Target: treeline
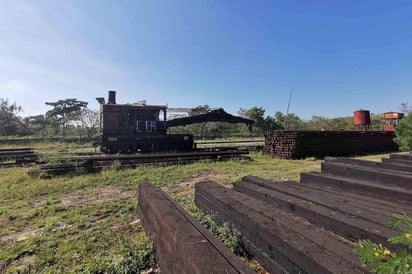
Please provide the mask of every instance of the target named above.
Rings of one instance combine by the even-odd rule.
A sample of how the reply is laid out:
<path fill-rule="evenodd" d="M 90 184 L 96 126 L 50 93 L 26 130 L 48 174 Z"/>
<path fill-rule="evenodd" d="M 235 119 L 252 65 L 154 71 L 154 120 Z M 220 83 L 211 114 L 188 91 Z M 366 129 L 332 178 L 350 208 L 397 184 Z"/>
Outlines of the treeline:
<path fill-rule="evenodd" d="M 87 108 L 88 102 L 79 101 L 75 98 L 70 98 L 53 102 L 44 103 L 52 108 L 45 113 L 33 116 L 21 117 L 22 107 L 15 103 L 10 103 L 8 99 L 4 99 L 0 98 L 0 136 L 7 137 L 14 136 L 18 137 L 27 136 L 44 138 L 53 137 L 82 137 L 90 139 L 96 137 L 98 132 L 99 120 L 99 113 L 98 111 Z"/>
<path fill-rule="evenodd" d="M 294 113 L 284 114 L 278 111 L 272 116 L 265 116 L 265 110 L 261 107 L 253 107 L 249 109 L 240 109 L 238 115 L 242 117 L 254 120 L 256 122 L 251 133 L 245 125 L 237 124 L 231 124 L 212 122 L 178 127 L 169 129 L 170 133 L 191 133 L 197 136 L 208 136 L 219 137 L 239 135 L 246 136 L 251 134 L 256 136 L 263 135 L 266 131 L 273 130 L 307 130 L 344 131 L 359 130 L 354 125 L 354 121 L 353 116 L 337 118 L 328 118 L 321 116 L 314 116 L 308 120 L 302 119 Z M 382 122 L 377 115 L 371 115 L 371 121 L 370 130 L 381 130 L 383 126 Z M 210 111 L 209 106 L 205 105 L 193 109 L 189 115 L 194 115 Z"/>
<path fill-rule="evenodd" d="M 72 138 L 96 138 L 99 133 L 100 113 L 96 110 L 92 110 L 87 107 L 88 103 L 74 98 L 65 99 L 54 102 L 45 102 L 51 109 L 44 114 L 25 117 L 21 117 L 22 108 L 15 103 L 11 103 L 6 99 L 0 98 L 0 136 L 7 137 L 13 136 L 20 137 L 51 138 L 55 137 Z M 294 113 L 284 114 L 278 111 L 273 116 L 265 115 L 266 111 L 261 107 L 253 107 L 249 109 L 240 108 L 237 114 L 242 117 L 254 120 L 255 124 L 251 133 L 245 124 L 231 124 L 219 122 L 212 122 L 169 128 L 169 133 L 189 133 L 199 137 L 206 137 L 251 136 L 262 136 L 268 130 L 305 130 L 344 131 L 359 130 L 354 125 L 352 116 L 337 118 L 328 118 L 321 116 L 314 116 L 308 120 L 302 119 Z M 383 129 L 383 123 L 377 115 L 372 115 L 369 130 L 379 130 Z M 192 116 L 209 112 L 211 108 L 206 104 L 192 109 L 188 116 Z M 409 119 L 404 119 L 406 126 L 401 127 L 408 137 L 412 136 L 412 126 Z M 406 103 L 402 103 L 399 110 L 406 114 L 410 113 L 412 108 Z M 412 143 L 412 140 L 407 142 Z"/>

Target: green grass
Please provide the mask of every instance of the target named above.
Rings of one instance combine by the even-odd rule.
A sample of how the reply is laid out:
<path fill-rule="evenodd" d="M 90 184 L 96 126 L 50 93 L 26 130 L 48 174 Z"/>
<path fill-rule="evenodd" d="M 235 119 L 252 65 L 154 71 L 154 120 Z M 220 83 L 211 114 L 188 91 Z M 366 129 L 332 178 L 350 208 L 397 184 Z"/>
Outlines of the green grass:
<path fill-rule="evenodd" d="M 57 177 L 50 179 L 33 178 L 27 175 L 28 168 L 20 168 L 0 169 L 0 272 L 13 273 L 122 273 L 138 272 L 154 266 L 152 242 L 146 238 L 137 214 L 137 190 L 139 181 L 149 180 L 154 184 L 161 187 L 185 208 L 193 213 L 194 184 L 202 180 L 213 180 L 227 186 L 247 175 L 253 175 L 276 181 L 287 180 L 298 180 L 301 172 L 320 170 L 321 161 L 312 159 L 304 160 L 283 160 L 270 158 L 257 153 L 251 153 L 251 160 L 220 162 L 202 162 L 188 165 L 157 167 L 141 167 L 123 170 L 109 169 L 97 174 Z M 225 237 L 229 244 L 234 245 L 233 239 Z M 230 234 L 223 228 L 217 233 Z"/>

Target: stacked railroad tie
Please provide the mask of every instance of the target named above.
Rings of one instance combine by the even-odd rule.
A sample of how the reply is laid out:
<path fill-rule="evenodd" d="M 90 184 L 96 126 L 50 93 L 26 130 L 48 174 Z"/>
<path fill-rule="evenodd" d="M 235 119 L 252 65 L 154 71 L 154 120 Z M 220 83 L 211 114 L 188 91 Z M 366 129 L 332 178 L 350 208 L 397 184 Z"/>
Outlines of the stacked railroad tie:
<path fill-rule="evenodd" d="M 198 182 L 195 186 L 195 204 L 221 223 L 227 223 L 240 232 L 240 238 L 249 254 L 255 258 L 271 273 L 369 273 L 370 268 L 363 267 L 353 250 L 358 239 L 369 239 L 399 253 L 405 247 L 386 241 L 401 231 L 397 228 L 389 228 L 388 224 L 395 214 L 408 213 L 412 211 L 412 154 L 390 154 L 389 158 L 376 162 L 347 158 L 339 158 L 329 157 L 322 163 L 321 172 L 302 173 L 300 182 L 275 182 L 252 176 L 245 176 L 230 189 L 211 181 Z M 213 237 L 197 222 L 164 192 L 147 182 L 141 182 L 139 186 L 139 214 L 146 230 L 154 239 L 156 246 L 156 256 L 161 269 L 169 273 L 247 273 L 249 270 Z"/>
<path fill-rule="evenodd" d="M 138 212 L 144 226 L 145 231 L 149 234 L 154 241 L 156 246 L 156 259 L 162 273 L 176 273 L 180 274 L 205 273 L 217 273 L 250 274 L 254 273 L 246 264 L 237 257 L 225 246 L 197 221 L 174 201 L 163 191 L 159 188 L 154 186 L 148 181 L 139 182 L 139 201 Z"/>
<path fill-rule="evenodd" d="M 301 182 L 274 182 L 251 176 L 244 177 L 241 181 L 234 183 L 233 189 L 226 188 L 217 183 L 207 181 L 196 183 L 195 200 L 196 205 L 213 216 L 219 222 L 229 223 L 240 232 L 242 240 L 249 252 L 271 273 L 368 273 L 369 270 L 361 266 L 359 258 L 353 254 L 354 242 L 360 239 L 369 239 L 398 252 L 405 247 L 389 243 L 387 239 L 399 233 L 398 228 L 389 228 L 388 224 L 392 219 L 394 214 L 408 213 L 412 211 L 412 154 L 391 154 L 390 158 L 376 162 L 345 158 L 328 158 L 322 165 L 321 172 L 301 173 Z"/>
<path fill-rule="evenodd" d="M 330 155 L 337 156 L 343 156 L 356 155 L 375 152 L 393 152 L 398 150 L 398 146 L 393 140 L 395 136 L 393 132 L 375 131 L 283 131 L 277 130 L 275 131 L 270 131 L 265 134 L 265 144 L 262 153 L 273 157 L 285 159 L 299 159 L 307 157 L 322 157 Z"/>

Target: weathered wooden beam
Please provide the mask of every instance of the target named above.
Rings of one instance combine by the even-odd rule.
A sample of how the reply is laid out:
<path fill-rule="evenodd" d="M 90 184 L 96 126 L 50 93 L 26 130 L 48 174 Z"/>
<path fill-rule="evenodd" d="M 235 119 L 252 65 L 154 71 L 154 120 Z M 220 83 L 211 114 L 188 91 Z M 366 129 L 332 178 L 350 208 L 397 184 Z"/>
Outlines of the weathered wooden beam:
<path fill-rule="evenodd" d="M 273 260 L 288 272 L 293 273 L 363 273 L 368 271 L 360 265 L 358 258 L 352 252 L 353 244 L 334 234 L 310 223 L 301 218 L 297 217 L 275 208 L 271 205 L 215 183 L 209 181 L 196 184 L 195 203 L 203 209 L 213 213 L 216 218 L 229 223 L 238 229 L 242 236 L 254 245 L 260 252 Z M 263 265 L 269 269 L 272 267 Z"/>
<path fill-rule="evenodd" d="M 374 219 L 373 214 L 379 215 L 375 212 L 370 212 L 365 209 L 360 213 L 355 213 L 359 208 L 350 209 L 351 205 L 343 205 L 341 200 L 326 199 L 321 197 L 316 201 L 306 199 L 306 196 L 303 192 L 299 197 L 283 192 L 274 189 L 266 188 L 250 182 L 247 179 L 234 184 L 234 190 L 250 196 L 265 202 L 277 208 L 303 218 L 314 224 L 325 228 L 349 239 L 369 239 L 376 242 L 381 243 L 394 249 L 404 248 L 393 245 L 387 241 L 388 238 L 394 236 L 398 231 L 389 228 L 384 224 L 380 224 L 369 220 Z M 273 184 L 282 189 L 289 188 L 289 185 L 282 185 L 282 183 Z M 355 214 L 364 214 L 365 218 L 360 217 Z M 389 222 L 390 218 L 384 218 Z M 290 191 L 296 194 L 296 192 Z"/>
<path fill-rule="evenodd" d="M 332 174 L 338 176 L 344 176 L 342 177 L 373 182 L 385 186 L 395 186 L 404 188 L 412 191 L 412 173 L 400 171 L 389 170 L 378 167 L 353 165 L 351 164 L 342 163 L 326 161 L 321 164 L 321 172 L 327 174 Z"/>
<path fill-rule="evenodd" d="M 311 172 L 307 173 L 301 173 L 300 179 L 301 183 L 311 185 L 322 187 L 326 187 L 331 190 L 355 193 L 375 198 L 398 203 L 402 203 L 406 205 L 412 205 L 412 191 L 398 186 L 387 186 L 372 182 L 344 177 L 331 174 L 327 174 L 316 172 Z"/>
<path fill-rule="evenodd" d="M 198 222 L 186 212 L 163 191 L 160 188 L 153 186 L 150 182 L 144 181 L 139 183 L 139 198 L 138 211 L 144 226 L 145 230 L 155 242 L 156 250 L 156 259 L 162 272 L 167 273 L 254 273 L 250 268 L 235 255 Z"/>

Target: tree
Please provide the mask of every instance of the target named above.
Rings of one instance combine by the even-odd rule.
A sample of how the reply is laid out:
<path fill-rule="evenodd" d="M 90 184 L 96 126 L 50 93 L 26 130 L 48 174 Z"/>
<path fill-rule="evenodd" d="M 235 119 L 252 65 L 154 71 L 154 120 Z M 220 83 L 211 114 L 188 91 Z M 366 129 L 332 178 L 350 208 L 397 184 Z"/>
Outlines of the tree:
<path fill-rule="evenodd" d="M 46 135 L 46 131 L 47 127 L 52 125 L 52 120 L 44 115 L 37 115 L 35 116 L 29 116 L 28 118 L 28 122 L 31 128 L 41 131 L 40 132 L 43 139 Z"/>
<path fill-rule="evenodd" d="M 286 115 L 282 114 L 283 113 L 279 111 L 275 113 L 275 117 L 276 123 L 280 125 L 282 129 L 287 130 L 301 130 L 303 127 L 303 122 L 296 114 L 292 113 L 290 113 Z"/>
<path fill-rule="evenodd" d="M 88 103 L 83 101 L 79 101 L 75 98 L 69 98 L 67 99 L 61 100 L 54 102 L 46 102 L 46 105 L 52 106 L 54 108 L 46 113 L 46 116 L 54 119 L 61 124 L 62 128 L 62 133 L 64 139 L 65 137 L 65 129 L 70 121 L 77 121 L 80 115 L 81 109 L 86 107 Z"/>
<path fill-rule="evenodd" d="M 196 107 L 191 109 L 190 114 L 189 112 L 189 116 L 193 116 L 201 114 L 205 114 L 211 111 L 210 107 L 207 105 L 200 105 Z"/>
<path fill-rule="evenodd" d="M 401 150 L 408 151 L 412 150 L 412 112 L 410 112 L 407 116 L 400 121 L 398 126 L 395 129 L 395 133 L 396 137 L 395 140 L 398 144 Z"/>
<path fill-rule="evenodd" d="M 412 214 L 395 214 L 393 219 L 390 224 L 391 228 L 399 230 L 396 235 L 389 238 L 387 242 L 398 246 L 403 245 L 405 248 L 396 252 L 390 250 L 381 244 L 375 243 L 369 240 L 360 240 L 357 246 L 353 251 L 360 256 L 360 260 L 363 265 L 368 266 L 373 266 L 372 272 L 380 274 L 395 273 L 412 273 Z"/>
<path fill-rule="evenodd" d="M 306 129 L 311 130 L 331 130 L 331 120 L 322 116 L 312 116 L 311 120 L 309 120 L 306 124 Z"/>
<path fill-rule="evenodd" d="M 260 133 L 262 133 L 266 130 L 265 127 L 265 117 L 264 119 L 265 110 L 261 107 L 256 107 L 256 106 L 249 109 L 244 109 L 240 108 L 239 115 L 244 118 L 250 119 L 255 121 L 254 130 L 256 130 Z"/>
<path fill-rule="evenodd" d="M 330 122 L 329 130 L 344 131 L 350 131 L 355 129 L 354 124 L 353 117 L 349 117 L 351 116 L 347 117 L 340 117 L 331 119 Z"/>
<path fill-rule="evenodd" d="M 408 103 L 407 102 L 403 102 L 402 104 L 401 102 L 401 105 L 399 109 L 403 114 L 404 112 L 406 116 L 407 115 L 411 112 L 412 112 L 412 107 L 408 105 Z"/>
<path fill-rule="evenodd" d="M 80 122 L 82 127 L 85 128 L 87 133 L 88 139 L 91 139 L 94 135 L 97 130 L 98 127 L 100 122 L 100 115 L 99 111 L 95 110 L 92 110 L 86 107 L 80 110 L 79 120 Z"/>
<path fill-rule="evenodd" d="M 21 106 L 18 106 L 15 102 L 12 104 L 9 103 L 8 99 L 4 99 L 0 98 L 0 134 L 6 136 L 18 133 L 20 128 L 22 124 L 21 119 L 18 115 L 22 110 Z"/>
<path fill-rule="evenodd" d="M 264 121 L 264 125 L 265 131 L 272 130 L 277 130 L 281 129 L 281 126 L 277 123 L 275 118 L 270 116 L 267 116 Z"/>
<path fill-rule="evenodd" d="M 202 123 L 200 124 L 196 124 L 188 125 L 187 128 L 189 132 L 193 133 L 198 136 L 205 136 L 209 135 L 209 133 L 206 126 L 206 123 Z M 189 116 L 194 116 L 207 113 L 211 110 L 209 106 L 207 105 L 199 105 L 198 107 L 192 108 L 189 114 Z"/>

